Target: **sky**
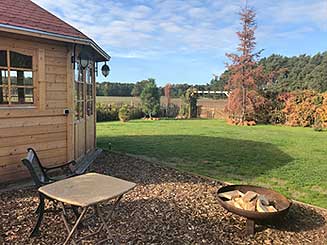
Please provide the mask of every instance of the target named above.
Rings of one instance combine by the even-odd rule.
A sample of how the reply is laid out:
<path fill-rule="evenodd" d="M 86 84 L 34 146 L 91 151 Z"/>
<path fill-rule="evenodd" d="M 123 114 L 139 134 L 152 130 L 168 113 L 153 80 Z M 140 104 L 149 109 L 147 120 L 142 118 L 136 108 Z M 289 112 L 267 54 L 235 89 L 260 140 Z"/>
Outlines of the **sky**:
<path fill-rule="evenodd" d="M 238 14 L 245 1 L 241 0 L 54 0 L 33 0 L 33 1 L 75 27 L 94 40 L 105 50 L 110 54 L 112 58 L 109 64 L 111 69 L 110 75 L 106 78 L 100 75 L 97 81 L 126 82 L 134 82 L 149 78 L 155 78 L 159 86 L 169 83 L 207 84 L 211 79 L 213 74 L 221 74 L 225 69 L 225 65 L 228 60 L 224 54 L 235 51 L 238 42 L 235 32 L 241 28 Z M 311 54 L 327 51 L 327 0 L 248 0 L 248 5 L 256 11 L 257 29 L 256 33 L 258 50 L 264 49 L 262 56 L 268 56 L 274 53 L 289 56 L 293 56 L 301 54 Z"/>

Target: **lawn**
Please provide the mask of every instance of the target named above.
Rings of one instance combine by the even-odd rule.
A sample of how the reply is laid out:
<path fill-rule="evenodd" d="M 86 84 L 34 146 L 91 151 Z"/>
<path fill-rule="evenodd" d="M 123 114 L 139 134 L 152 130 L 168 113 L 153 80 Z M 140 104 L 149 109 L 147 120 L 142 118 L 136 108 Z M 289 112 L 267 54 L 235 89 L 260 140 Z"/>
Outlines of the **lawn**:
<path fill-rule="evenodd" d="M 98 147 L 108 149 L 111 145 L 113 150 L 144 156 L 184 171 L 188 171 L 207 176 L 220 180 L 235 183 L 249 183 L 269 187 L 281 192 L 290 198 L 327 208 L 327 132 L 316 132 L 309 128 L 298 128 L 261 125 L 253 127 L 241 127 L 228 125 L 224 121 L 214 120 L 187 120 L 183 121 L 173 120 L 151 121 L 136 120 L 125 123 L 115 122 L 97 123 Z"/>

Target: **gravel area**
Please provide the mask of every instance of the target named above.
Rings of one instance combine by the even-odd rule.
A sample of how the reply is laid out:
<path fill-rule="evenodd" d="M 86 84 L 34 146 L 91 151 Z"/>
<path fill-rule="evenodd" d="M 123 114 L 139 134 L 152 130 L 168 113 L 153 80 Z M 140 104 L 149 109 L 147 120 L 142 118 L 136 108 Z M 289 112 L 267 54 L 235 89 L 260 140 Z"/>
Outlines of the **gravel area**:
<path fill-rule="evenodd" d="M 253 236 L 248 236 L 244 234 L 245 219 L 225 211 L 218 203 L 216 199 L 217 189 L 221 186 L 220 182 L 207 179 L 183 173 L 132 157 L 115 153 L 103 153 L 96 161 L 92 170 L 100 173 L 104 173 L 134 182 L 139 184 L 133 191 L 125 195 L 110 224 L 110 228 L 115 239 L 124 244 L 311 244 L 327 244 L 327 211 L 297 204 L 293 205 L 288 215 L 280 223 L 257 225 L 257 233 Z M 0 194 L 0 244 L 62 244 L 66 236 L 66 231 L 59 216 L 53 213 L 46 213 L 41 229 L 41 236 L 31 239 L 27 238 L 36 217 L 34 213 L 38 202 L 37 193 L 34 189 L 17 190 Z M 103 210 L 109 210 L 111 203 L 103 205 Z M 88 240 L 88 244 L 95 243 Z"/>

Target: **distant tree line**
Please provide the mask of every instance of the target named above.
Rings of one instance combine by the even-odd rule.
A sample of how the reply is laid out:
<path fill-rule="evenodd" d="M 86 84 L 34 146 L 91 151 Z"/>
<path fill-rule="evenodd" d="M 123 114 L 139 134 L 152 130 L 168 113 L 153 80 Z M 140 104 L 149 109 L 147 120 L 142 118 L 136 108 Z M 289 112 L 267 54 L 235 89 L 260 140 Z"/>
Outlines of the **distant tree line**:
<path fill-rule="evenodd" d="M 139 97 L 147 84 L 152 83 L 156 80 L 152 78 L 150 78 L 145 80 L 139 81 L 135 83 L 120 83 L 108 82 L 96 83 L 96 92 L 97 96 L 123 96 L 125 97 L 130 96 Z M 210 84 L 202 85 L 195 85 L 193 86 L 185 83 L 183 84 L 172 84 L 171 89 L 171 97 L 175 98 L 179 98 L 185 93 L 188 88 L 192 87 L 198 90 L 210 90 Z M 164 87 L 158 87 L 160 96 L 164 96 Z"/>
<path fill-rule="evenodd" d="M 280 93 L 281 92 L 289 92 L 299 90 L 314 90 L 318 92 L 323 92 L 327 91 L 327 51 L 322 53 L 319 53 L 313 56 L 305 55 L 290 57 L 274 54 L 268 57 L 261 59 L 257 64 L 263 66 L 263 69 L 266 74 L 276 74 L 275 76 L 271 76 L 265 89 L 274 92 Z M 226 70 L 219 78 L 210 80 L 210 90 L 223 90 L 228 82 L 230 77 L 230 71 Z"/>
<path fill-rule="evenodd" d="M 103 82 L 101 83 L 97 83 L 96 86 L 96 95 L 99 96 L 131 96 L 132 91 L 134 88 L 135 84 L 131 83 L 117 83 L 107 82 Z"/>
<path fill-rule="evenodd" d="M 305 55 L 290 57 L 274 54 L 268 57 L 261 59 L 257 64 L 262 66 L 266 74 L 277 74 L 271 77 L 267 84 L 265 89 L 272 92 L 289 92 L 297 90 L 305 90 L 310 89 L 319 92 L 327 91 L 327 52 L 319 53 L 313 56 Z M 119 83 L 107 82 L 97 83 L 97 96 L 139 96 L 148 82 L 155 79 L 149 78 L 149 79 L 136 82 L 137 83 Z M 188 88 L 192 87 L 198 90 L 218 90 L 220 91 L 225 90 L 231 74 L 229 70 L 226 70 L 218 77 L 212 79 L 208 84 L 202 85 L 196 85 L 192 86 L 188 84 L 172 84 L 171 91 L 171 97 L 180 97 L 185 93 Z M 164 87 L 159 87 L 159 91 L 160 95 L 164 95 Z"/>

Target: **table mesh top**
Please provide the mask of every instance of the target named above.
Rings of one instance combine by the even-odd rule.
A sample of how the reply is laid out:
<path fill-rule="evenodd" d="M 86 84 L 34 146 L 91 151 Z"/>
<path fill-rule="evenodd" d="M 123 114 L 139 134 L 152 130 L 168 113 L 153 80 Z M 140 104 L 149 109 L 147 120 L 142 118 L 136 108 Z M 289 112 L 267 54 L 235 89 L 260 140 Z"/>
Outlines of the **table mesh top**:
<path fill-rule="evenodd" d="M 84 207 L 101 202 L 112 199 L 121 195 L 133 189 L 137 184 L 130 182 L 124 180 L 109 176 L 95 173 L 86 174 L 62 180 L 56 182 L 39 188 L 39 192 L 53 199 L 69 204 Z"/>

